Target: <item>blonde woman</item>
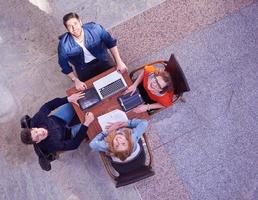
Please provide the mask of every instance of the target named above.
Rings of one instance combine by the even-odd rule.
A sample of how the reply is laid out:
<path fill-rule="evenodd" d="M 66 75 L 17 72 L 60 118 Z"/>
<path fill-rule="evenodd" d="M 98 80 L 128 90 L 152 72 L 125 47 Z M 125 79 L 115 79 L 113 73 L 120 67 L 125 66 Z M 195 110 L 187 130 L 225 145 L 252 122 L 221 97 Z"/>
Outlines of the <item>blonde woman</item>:
<path fill-rule="evenodd" d="M 128 163 L 132 161 L 140 155 L 142 151 L 141 142 L 139 143 L 140 137 L 146 132 L 148 125 L 148 121 L 141 119 L 133 119 L 126 122 L 119 122 L 111 123 L 106 127 L 106 131 L 100 133 L 90 142 L 90 146 L 93 150 L 98 151 L 107 152 L 105 153 L 109 156 L 113 164 L 124 164 Z"/>

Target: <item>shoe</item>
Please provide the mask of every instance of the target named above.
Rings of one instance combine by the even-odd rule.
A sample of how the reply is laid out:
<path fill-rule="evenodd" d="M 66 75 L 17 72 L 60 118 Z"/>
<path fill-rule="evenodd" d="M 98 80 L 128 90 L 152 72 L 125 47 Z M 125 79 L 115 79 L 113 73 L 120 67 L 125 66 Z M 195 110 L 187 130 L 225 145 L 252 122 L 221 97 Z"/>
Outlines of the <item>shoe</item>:
<path fill-rule="evenodd" d="M 39 157 L 39 164 L 43 170 L 48 171 L 52 170 L 51 169 L 51 165 L 49 160 L 44 157 Z"/>

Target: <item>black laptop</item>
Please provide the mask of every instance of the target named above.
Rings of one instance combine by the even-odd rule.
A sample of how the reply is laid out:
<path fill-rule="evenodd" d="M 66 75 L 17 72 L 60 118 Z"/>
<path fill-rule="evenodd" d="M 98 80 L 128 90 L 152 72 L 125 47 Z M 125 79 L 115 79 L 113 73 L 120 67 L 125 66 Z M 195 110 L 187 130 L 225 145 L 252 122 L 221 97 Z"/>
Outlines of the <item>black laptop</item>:
<path fill-rule="evenodd" d="M 133 93 L 135 94 L 131 95 L 131 93 L 125 94 L 127 95 L 123 95 L 119 97 L 118 96 L 118 101 L 125 112 L 126 112 L 134 108 L 143 103 L 144 103 L 144 102 L 140 93 L 138 89 Z"/>
<path fill-rule="evenodd" d="M 87 88 L 89 89 L 84 90 L 85 96 L 82 98 L 78 100 L 78 103 L 81 109 L 82 110 L 84 111 L 89 108 L 95 105 L 102 100 L 100 99 L 98 94 L 94 87 L 91 88 Z"/>

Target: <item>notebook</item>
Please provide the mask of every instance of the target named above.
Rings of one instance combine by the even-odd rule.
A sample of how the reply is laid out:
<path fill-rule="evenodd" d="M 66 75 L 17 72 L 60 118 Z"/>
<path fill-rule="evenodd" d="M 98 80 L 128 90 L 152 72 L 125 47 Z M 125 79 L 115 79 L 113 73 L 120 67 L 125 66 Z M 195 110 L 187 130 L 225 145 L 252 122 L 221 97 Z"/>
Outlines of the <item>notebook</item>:
<path fill-rule="evenodd" d="M 128 121 L 127 115 L 122 111 L 118 109 L 116 109 L 112 111 L 98 117 L 97 118 L 102 130 L 104 131 L 105 130 L 108 123 L 113 122 Z"/>
<path fill-rule="evenodd" d="M 102 100 L 99 97 L 99 96 L 94 87 L 84 90 L 85 96 L 77 101 L 81 109 L 82 110 L 84 111 L 89 108 L 93 106 Z"/>
<path fill-rule="evenodd" d="M 100 98 L 100 99 L 104 99 L 115 94 L 120 91 L 125 89 L 127 86 L 127 85 L 123 77 L 119 72 L 115 71 L 113 72 L 94 82 L 93 81 L 93 85 L 97 92 Z"/>

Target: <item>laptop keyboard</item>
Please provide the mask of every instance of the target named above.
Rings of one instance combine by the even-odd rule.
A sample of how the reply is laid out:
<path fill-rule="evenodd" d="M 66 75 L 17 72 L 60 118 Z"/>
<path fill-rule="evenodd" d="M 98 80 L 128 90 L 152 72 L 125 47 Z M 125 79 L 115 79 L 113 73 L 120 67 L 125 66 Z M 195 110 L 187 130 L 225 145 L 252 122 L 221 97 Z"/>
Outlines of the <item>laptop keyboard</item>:
<path fill-rule="evenodd" d="M 122 81 L 123 80 L 119 79 L 111 83 L 100 89 L 100 94 L 101 94 L 103 98 L 105 98 L 114 94 L 120 91 L 124 88 L 125 88 L 125 86 Z"/>

